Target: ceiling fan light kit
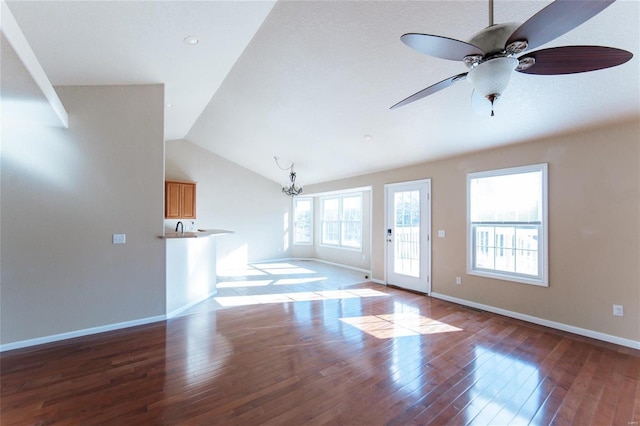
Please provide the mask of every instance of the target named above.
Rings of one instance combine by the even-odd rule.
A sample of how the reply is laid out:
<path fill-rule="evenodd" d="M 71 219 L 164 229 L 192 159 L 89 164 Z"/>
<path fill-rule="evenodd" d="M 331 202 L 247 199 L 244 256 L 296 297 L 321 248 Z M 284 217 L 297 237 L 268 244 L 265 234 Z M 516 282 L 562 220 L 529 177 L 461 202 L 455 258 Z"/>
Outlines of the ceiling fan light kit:
<path fill-rule="evenodd" d="M 515 23 L 493 24 L 493 0 L 489 0 L 489 26 L 477 33 L 467 42 L 436 35 L 413 33 L 404 34 L 400 39 L 408 46 L 422 53 L 444 59 L 462 61 L 470 71 L 449 78 L 428 87 L 406 98 L 391 107 L 393 109 L 416 101 L 450 86 L 459 81 L 466 79 L 474 86 L 474 96 L 478 95 L 491 103 L 491 116 L 494 116 L 493 105 L 506 89 L 513 70 L 524 74 L 557 75 L 579 73 L 608 68 L 623 64 L 632 58 L 634 54 L 621 49 L 597 46 L 565 46 L 534 51 L 518 57 L 524 51 L 544 44 L 564 34 L 580 25 L 612 4 L 616 0 L 557 0 L 545 7 L 521 25 Z"/>
<path fill-rule="evenodd" d="M 509 82 L 512 72 L 518 65 L 518 61 L 515 57 L 497 57 L 480 63 L 474 66 L 468 73 L 467 78 L 473 85 L 477 93 L 488 100 L 493 105 L 495 101 L 499 98 L 506 88 Z M 493 117 L 493 108 L 491 114 Z"/>

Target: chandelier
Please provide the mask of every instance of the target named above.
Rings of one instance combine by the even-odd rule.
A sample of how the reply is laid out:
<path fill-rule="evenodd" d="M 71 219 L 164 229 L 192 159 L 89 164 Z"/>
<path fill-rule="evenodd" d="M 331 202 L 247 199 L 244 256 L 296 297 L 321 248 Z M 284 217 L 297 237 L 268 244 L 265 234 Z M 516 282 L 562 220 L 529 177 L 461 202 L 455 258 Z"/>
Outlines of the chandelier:
<path fill-rule="evenodd" d="M 289 167 L 283 167 L 280 165 L 278 157 L 274 156 L 275 161 L 278 167 L 283 170 L 290 170 L 289 176 L 290 182 L 283 185 L 282 188 L 282 193 L 287 196 L 293 197 L 298 195 L 302 193 L 303 189 L 301 185 L 296 184 L 296 174 L 294 170 L 294 165 L 293 161 Z"/>

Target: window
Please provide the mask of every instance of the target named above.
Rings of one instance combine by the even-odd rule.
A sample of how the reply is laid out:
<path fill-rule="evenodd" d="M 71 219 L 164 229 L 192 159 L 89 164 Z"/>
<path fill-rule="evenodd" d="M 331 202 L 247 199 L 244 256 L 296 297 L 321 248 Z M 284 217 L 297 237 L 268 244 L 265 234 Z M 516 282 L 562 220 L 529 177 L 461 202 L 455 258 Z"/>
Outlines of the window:
<path fill-rule="evenodd" d="M 294 204 L 294 236 L 293 243 L 301 245 L 304 244 L 312 244 L 312 226 L 313 204 L 313 199 L 309 198 L 294 198 L 293 202 Z"/>
<path fill-rule="evenodd" d="M 356 249 L 361 249 L 362 231 L 362 195 L 359 193 L 322 198 L 321 244 L 326 245 Z"/>
<path fill-rule="evenodd" d="M 468 274 L 484 276 L 535 285 L 548 286 L 547 221 L 547 164 L 535 165 L 467 174 L 468 232 Z"/>

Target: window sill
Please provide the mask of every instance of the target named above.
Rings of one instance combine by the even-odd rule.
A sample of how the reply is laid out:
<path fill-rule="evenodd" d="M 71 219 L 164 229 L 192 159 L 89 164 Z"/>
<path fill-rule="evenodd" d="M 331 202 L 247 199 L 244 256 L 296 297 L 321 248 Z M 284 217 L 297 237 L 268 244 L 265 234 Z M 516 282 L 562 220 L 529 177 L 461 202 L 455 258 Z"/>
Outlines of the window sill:
<path fill-rule="evenodd" d="M 549 287 L 548 280 L 546 279 L 536 279 L 504 274 L 488 272 L 472 270 L 467 270 L 467 274 L 481 277 L 495 279 L 517 283 L 524 284 L 533 285 L 541 287 Z"/>

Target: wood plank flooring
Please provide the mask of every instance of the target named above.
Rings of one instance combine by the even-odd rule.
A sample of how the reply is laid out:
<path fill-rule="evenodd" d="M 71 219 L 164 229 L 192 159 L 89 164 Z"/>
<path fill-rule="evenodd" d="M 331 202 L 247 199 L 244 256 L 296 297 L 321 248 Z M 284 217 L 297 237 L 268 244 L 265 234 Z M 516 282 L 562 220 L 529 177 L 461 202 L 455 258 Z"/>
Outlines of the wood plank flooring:
<path fill-rule="evenodd" d="M 396 289 L 364 282 L 362 274 L 311 262 L 260 265 L 222 278 L 219 295 L 168 321 L 0 354 L 0 425 L 43 424 L 78 425 L 101 424 L 126 425 L 425 425 L 429 424 L 478 425 L 637 425 L 640 420 L 640 351 L 588 339 Z"/>

